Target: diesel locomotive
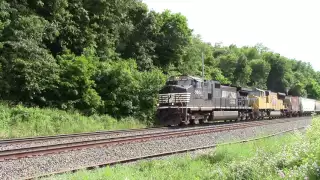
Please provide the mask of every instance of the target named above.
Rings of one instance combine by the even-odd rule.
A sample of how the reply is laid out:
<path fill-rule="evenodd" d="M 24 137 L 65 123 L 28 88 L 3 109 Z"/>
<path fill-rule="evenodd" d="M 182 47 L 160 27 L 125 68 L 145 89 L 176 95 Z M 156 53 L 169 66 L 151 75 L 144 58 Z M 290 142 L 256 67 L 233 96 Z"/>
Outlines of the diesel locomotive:
<path fill-rule="evenodd" d="M 284 93 L 278 93 L 256 88 L 246 88 L 222 84 L 218 81 L 212 80 L 207 80 L 192 76 L 183 75 L 179 76 L 173 76 L 168 79 L 164 87 L 160 91 L 157 112 L 157 118 L 159 123 L 166 126 L 171 125 L 176 125 L 199 124 L 209 121 L 226 120 L 234 120 L 238 121 L 245 120 L 286 117 L 309 115 L 313 113 L 320 113 L 320 102 L 315 100 L 299 97 L 288 96 Z"/>

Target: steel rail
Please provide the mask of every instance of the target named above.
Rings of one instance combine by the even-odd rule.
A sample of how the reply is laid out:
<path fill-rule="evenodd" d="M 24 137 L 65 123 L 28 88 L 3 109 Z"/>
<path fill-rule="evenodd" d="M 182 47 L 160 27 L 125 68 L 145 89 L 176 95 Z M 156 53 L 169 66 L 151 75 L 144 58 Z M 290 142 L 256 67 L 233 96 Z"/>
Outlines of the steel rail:
<path fill-rule="evenodd" d="M 179 129 L 194 127 L 198 126 L 191 125 L 187 125 L 189 126 L 181 127 L 158 127 L 130 129 L 110 130 L 106 131 L 86 132 L 82 133 L 64 134 L 49 136 L 48 136 L 26 137 L 22 138 L 0 139 L 0 146 L 3 145 L 7 145 L 23 143 L 31 143 L 36 141 L 40 141 L 64 139 L 79 137 L 87 137 L 92 136 L 117 134 L 126 133 L 136 132 L 153 131 L 164 129 L 172 130 Z M 246 121 L 226 122 L 223 123 L 215 122 L 200 125 L 200 126 L 197 127 L 208 126 L 213 125 L 219 126 L 220 124 L 224 125 L 225 124 L 250 122 L 255 121 L 262 121 L 260 120 L 244 120 Z M 294 117 L 297 118 L 303 118 L 301 117 Z M 288 118 L 284 118 L 282 119 L 286 119 Z"/>
<path fill-rule="evenodd" d="M 32 142 L 36 141 L 51 140 L 68 138 L 81 137 L 92 136 L 96 135 L 100 135 L 117 134 L 124 133 L 128 132 L 128 133 L 132 132 L 136 132 L 163 129 L 169 129 L 166 127 L 151 127 L 153 128 L 149 128 L 129 129 L 123 129 L 117 130 L 103 131 L 89 132 L 81 133 L 67 134 L 63 134 L 51 136 L 43 136 L 31 137 L 19 138 L 5 139 L 1 139 L 0 141 L 0 145 L 7 145 L 17 143 Z"/>
<path fill-rule="evenodd" d="M 69 143 L 49 145 L 47 146 L 41 146 L 31 147 L 19 149 L 15 149 L 0 151 L 0 161 L 4 161 L 10 159 L 15 159 L 42 155 L 56 153 L 64 152 L 72 150 L 78 150 L 87 148 L 108 146 L 121 144 L 133 142 L 141 142 L 150 140 L 163 139 L 177 137 L 196 135 L 217 132 L 239 129 L 256 126 L 260 126 L 268 124 L 272 124 L 289 122 L 292 121 L 300 119 L 277 119 L 279 120 L 259 121 L 254 121 L 242 123 L 230 124 L 218 126 L 210 126 L 205 128 L 201 128 L 188 130 L 181 130 L 173 132 L 163 132 L 147 134 L 135 135 L 134 136 L 116 137 L 112 138 L 95 140 L 75 142 Z"/>
<path fill-rule="evenodd" d="M 100 164 L 94 164 L 86 166 L 80 166 L 80 167 L 63 170 L 50 173 L 41 175 L 35 175 L 37 176 L 23 178 L 24 180 L 28 180 L 32 179 L 49 177 L 50 176 L 62 174 L 70 172 L 74 173 L 81 170 L 90 170 L 100 168 L 107 166 L 112 166 L 112 165 L 128 163 L 146 159 L 156 158 L 159 157 L 168 156 L 176 154 L 180 154 L 199 150 L 208 149 L 214 148 L 218 146 L 223 146 L 233 144 L 245 143 L 247 142 L 259 140 L 268 138 L 291 132 L 297 130 L 301 130 L 306 128 L 309 126 L 303 126 L 305 127 L 296 128 L 282 131 L 264 136 L 255 138 L 251 138 L 237 141 L 233 142 L 224 143 L 220 143 L 212 145 L 193 148 L 184 149 L 180 150 L 163 152 L 164 153 L 158 153 L 151 155 L 135 157 L 135 158 L 124 159 L 116 161 L 110 161 Z"/>
<path fill-rule="evenodd" d="M 92 136 L 116 134 L 127 133 L 136 132 L 151 131 L 162 130 L 160 129 L 169 130 L 173 130 L 177 129 L 190 128 L 214 125 L 225 124 L 231 124 L 228 122 L 221 123 L 219 122 L 215 122 L 211 123 L 208 123 L 200 125 L 202 126 L 189 125 L 182 127 L 156 127 L 146 128 L 128 129 L 112 130 L 102 131 L 88 132 L 80 133 L 66 134 L 62 134 L 50 136 L 42 136 L 30 137 L 16 138 L 4 139 L 0 139 L 0 146 L 3 145 L 7 145 L 23 143 L 31 143 L 37 141 L 41 141 L 63 139 L 78 137 L 87 137 Z M 238 122 L 234 122 L 232 123 L 249 122 L 247 121 L 236 121 Z"/>

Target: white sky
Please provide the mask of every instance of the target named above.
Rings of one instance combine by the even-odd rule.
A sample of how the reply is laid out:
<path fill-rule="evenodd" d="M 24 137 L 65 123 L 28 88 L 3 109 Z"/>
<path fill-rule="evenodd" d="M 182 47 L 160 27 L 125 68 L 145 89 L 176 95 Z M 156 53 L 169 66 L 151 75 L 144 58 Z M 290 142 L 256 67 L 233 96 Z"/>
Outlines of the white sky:
<path fill-rule="evenodd" d="M 239 46 L 249 45 L 252 46 L 258 43 L 261 43 L 273 51 L 279 53 L 284 56 L 290 58 L 309 62 L 313 65 L 314 69 L 320 71 L 320 1 L 318 0 L 143 0 L 148 6 L 150 10 L 154 10 L 159 12 L 168 9 L 175 13 L 179 12 L 187 17 L 189 26 L 196 34 L 200 34 L 204 41 L 213 43 L 221 42 L 225 45 L 235 44 Z"/>

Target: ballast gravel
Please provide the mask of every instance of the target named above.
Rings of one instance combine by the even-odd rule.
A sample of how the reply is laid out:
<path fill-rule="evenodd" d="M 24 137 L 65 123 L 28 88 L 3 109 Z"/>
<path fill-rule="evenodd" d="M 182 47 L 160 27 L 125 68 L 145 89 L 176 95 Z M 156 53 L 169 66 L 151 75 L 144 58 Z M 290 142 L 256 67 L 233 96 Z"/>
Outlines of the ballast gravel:
<path fill-rule="evenodd" d="M 99 140 L 109 139 L 113 138 L 124 137 L 140 135 L 155 133 L 170 132 L 174 132 L 172 131 L 180 130 L 173 127 L 171 128 L 161 128 L 149 129 L 141 131 L 128 131 L 113 133 L 109 133 L 86 136 L 80 136 L 56 139 L 40 140 L 28 142 L 22 142 L 15 144 L 1 144 L 0 142 L 0 151 L 25 148 L 34 147 L 45 146 L 59 144 L 88 141 Z M 184 128 L 189 130 L 193 129 L 204 128 L 200 126 L 196 126 L 194 127 L 193 128 L 192 126 Z"/>
<path fill-rule="evenodd" d="M 66 138 L 54 139 L 42 140 L 30 142 L 22 142 L 15 144 L 0 144 L 0 151 L 15 149 L 27 148 L 32 147 L 45 146 L 57 144 L 62 144 L 75 142 L 88 141 L 113 138 L 120 137 L 139 135 L 153 133 L 157 133 L 169 131 L 169 129 L 163 129 L 155 129 L 143 131 L 122 132 L 109 134 L 102 134 L 96 135 L 71 137 Z"/>
<path fill-rule="evenodd" d="M 103 148 L 93 148 L 67 152 L 58 154 L 54 154 L 36 157 L 5 161 L 0 163 L 0 179 L 17 179 L 24 178 L 61 171 L 74 169 L 81 167 L 102 164 L 107 162 L 114 161 L 159 153 L 197 147 L 213 145 L 219 143 L 234 141 L 272 134 L 283 131 L 307 127 L 311 122 L 311 118 L 308 117 L 287 122 L 260 126 L 256 127 L 248 127 L 244 129 L 239 129 L 227 131 L 183 137 L 167 139 L 130 144 L 124 144 L 120 146 L 107 147 Z"/>

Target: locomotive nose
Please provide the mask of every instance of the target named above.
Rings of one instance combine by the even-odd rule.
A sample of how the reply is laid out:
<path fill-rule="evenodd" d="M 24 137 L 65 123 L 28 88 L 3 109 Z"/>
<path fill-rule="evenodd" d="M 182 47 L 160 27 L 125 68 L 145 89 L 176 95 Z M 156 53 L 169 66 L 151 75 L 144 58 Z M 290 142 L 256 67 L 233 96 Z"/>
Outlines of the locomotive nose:
<path fill-rule="evenodd" d="M 166 106 L 170 105 L 171 106 L 183 103 L 188 103 L 190 100 L 190 93 L 187 93 L 187 89 L 183 87 L 179 86 L 174 86 L 168 85 L 161 90 L 159 96 L 159 105 L 162 106 Z"/>

